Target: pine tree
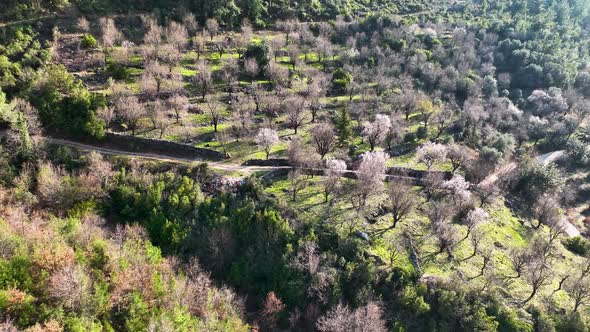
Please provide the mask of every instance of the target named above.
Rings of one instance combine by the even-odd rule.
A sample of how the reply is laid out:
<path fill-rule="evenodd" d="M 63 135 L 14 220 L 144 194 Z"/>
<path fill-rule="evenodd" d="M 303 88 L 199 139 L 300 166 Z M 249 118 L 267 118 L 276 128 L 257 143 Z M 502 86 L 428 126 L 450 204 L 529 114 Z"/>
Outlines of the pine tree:
<path fill-rule="evenodd" d="M 338 139 L 341 144 L 345 144 L 349 140 L 352 135 L 351 122 L 351 118 L 347 108 L 343 108 L 340 113 L 336 122 L 336 130 L 338 137 Z"/>

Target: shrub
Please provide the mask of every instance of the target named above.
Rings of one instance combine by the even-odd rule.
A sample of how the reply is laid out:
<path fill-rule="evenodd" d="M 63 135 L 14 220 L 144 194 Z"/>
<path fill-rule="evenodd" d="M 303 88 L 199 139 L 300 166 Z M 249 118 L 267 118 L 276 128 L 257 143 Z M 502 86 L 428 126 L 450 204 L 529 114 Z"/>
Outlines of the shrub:
<path fill-rule="evenodd" d="M 340 93 L 344 93 L 348 88 L 348 87 L 352 81 L 353 78 L 351 74 L 341 68 L 338 68 L 333 74 L 331 84 L 332 82 L 332 87 L 334 91 Z"/>
<path fill-rule="evenodd" d="M 576 237 L 566 239 L 564 242 L 564 246 L 569 250 L 574 253 L 581 256 L 587 256 L 590 252 L 590 245 L 589 241 L 584 238 L 580 236 L 576 236 Z"/>
<path fill-rule="evenodd" d="M 427 128 L 423 127 L 419 127 L 416 133 L 417 138 L 422 139 L 426 139 L 428 136 L 428 132 Z"/>
<path fill-rule="evenodd" d="M 91 49 L 96 48 L 98 44 L 96 39 L 95 38 L 95 37 L 90 34 L 84 34 L 82 37 L 81 42 L 81 46 L 86 49 Z"/>
<path fill-rule="evenodd" d="M 411 132 L 410 132 L 404 135 L 404 142 L 409 143 L 414 143 L 416 141 L 417 137 L 415 133 Z"/>
<path fill-rule="evenodd" d="M 107 68 L 106 70 L 109 76 L 110 76 L 116 80 L 127 80 L 130 76 L 130 72 L 128 68 L 120 64 L 114 63 L 110 63 Z"/>

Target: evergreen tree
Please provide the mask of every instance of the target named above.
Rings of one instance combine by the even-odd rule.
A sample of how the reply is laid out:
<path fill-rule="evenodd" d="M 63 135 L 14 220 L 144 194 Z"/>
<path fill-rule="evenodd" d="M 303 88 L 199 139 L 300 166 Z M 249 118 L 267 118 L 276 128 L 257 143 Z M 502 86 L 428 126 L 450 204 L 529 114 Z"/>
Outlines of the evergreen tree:
<path fill-rule="evenodd" d="M 351 118 L 349 112 L 347 108 L 343 108 L 340 113 L 336 122 L 336 130 L 338 137 L 339 143 L 344 144 L 349 140 L 352 135 L 351 122 Z"/>

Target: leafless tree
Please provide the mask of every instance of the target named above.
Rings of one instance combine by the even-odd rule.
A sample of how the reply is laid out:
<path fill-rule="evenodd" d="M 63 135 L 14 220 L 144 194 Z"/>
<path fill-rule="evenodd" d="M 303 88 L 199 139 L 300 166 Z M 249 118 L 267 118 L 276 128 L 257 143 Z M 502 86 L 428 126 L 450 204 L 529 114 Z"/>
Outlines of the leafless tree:
<path fill-rule="evenodd" d="M 100 119 L 104 121 L 106 129 L 108 130 L 109 129 L 113 119 L 115 115 L 113 107 L 105 106 L 104 107 L 100 107 L 97 111 L 97 115 Z"/>
<path fill-rule="evenodd" d="M 60 301 L 65 307 L 79 312 L 89 299 L 90 291 L 92 284 L 88 275 L 80 265 L 70 265 L 65 267 L 64 267 L 51 276 L 49 282 L 49 294 Z"/>
<path fill-rule="evenodd" d="M 301 54 L 301 50 L 299 48 L 296 44 L 289 44 L 287 47 L 287 54 L 293 71 L 296 70 L 297 65 L 300 61 L 299 56 Z"/>
<path fill-rule="evenodd" d="M 325 176 L 323 180 L 324 194 L 325 202 L 328 202 L 329 195 L 333 193 L 338 187 L 340 177 L 341 178 L 347 167 L 345 162 L 341 160 L 335 159 L 328 159 L 326 162 Z"/>
<path fill-rule="evenodd" d="M 473 158 L 472 157 L 470 149 L 462 145 L 456 144 L 455 143 L 447 146 L 447 151 L 446 158 L 451 162 L 452 168 L 452 173 L 454 173 L 462 167 L 469 161 Z"/>
<path fill-rule="evenodd" d="M 218 129 L 218 125 L 222 117 L 222 106 L 217 99 L 216 99 L 212 97 L 208 97 L 205 104 L 207 112 L 208 113 L 211 120 L 211 122 L 214 128 L 214 132 L 217 133 Z"/>
<path fill-rule="evenodd" d="M 532 289 L 530 295 L 522 302 L 525 304 L 532 300 L 541 288 L 551 282 L 552 271 L 545 261 L 538 259 L 534 259 L 529 265 L 526 271 L 525 277 L 527 281 L 530 285 Z"/>
<path fill-rule="evenodd" d="M 314 144 L 316 152 L 320 155 L 322 160 L 323 160 L 326 155 L 331 152 L 336 142 L 336 138 L 333 126 L 328 123 L 322 123 L 317 125 L 311 129 L 311 137 Z"/>
<path fill-rule="evenodd" d="M 216 19 L 212 18 L 210 18 L 206 20 L 206 28 L 210 36 L 210 40 L 212 41 L 219 31 L 219 24 Z"/>
<path fill-rule="evenodd" d="M 397 183 L 391 182 L 387 189 L 387 196 L 386 211 L 391 214 L 391 224 L 384 228 L 377 229 L 376 234 L 382 234 L 396 227 L 398 223 L 408 218 L 415 208 L 417 201 L 417 197 L 411 187 L 408 186 L 402 183 Z"/>
<path fill-rule="evenodd" d="M 248 58 L 244 60 L 244 69 L 251 81 L 258 76 L 259 72 L 259 69 L 258 64 L 255 58 Z"/>
<path fill-rule="evenodd" d="M 132 131 L 132 135 L 135 135 L 135 132 L 138 127 L 139 121 L 145 114 L 143 106 L 135 96 L 128 96 L 122 98 L 117 102 L 116 107 L 117 113 L 120 117 L 124 119 L 127 124 L 129 129 Z"/>
<path fill-rule="evenodd" d="M 144 38 L 144 44 L 156 48 L 162 43 L 162 33 L 163 35 L 162 27 L 158 23 L 156 19 L 152 16 L 142 16 L 145 31 Z"/>
<path fill-rule="evenodd" d="M 297 30 L 299 23 L 296 19 L 289 19 L 282 21 L 278 21 L 276 22 L 276 26 L 281 30 L 285 32 L 285 44 L 289 44 L 291 34 L 292 34 Z"/>
<path fill-rule="evenodd" d="M 223 65 L 222 70 L 223 80 L 225 81 L 228 94 L 230 100 L 237 84 L 238 84 L 239 66 L 237 60 L 232 57 L 223 61 Z"/>
<path fill-rule="evenodd" d="M 186 109 L 189 104 L 189 100 L 186 96 L 179 94 L 173 94 L 167 101 L 168 108 L 173 112 L 176 123 L 178 124 L 183 117 L 187 114 Z"/>
<path fill-rule="evenodd" d="M 289 180 L 291 184 L 291 187 L 292 201 L 296 201 L 297 195 L 299 191 L 305 188 L 307 184 L 307 177 L 303 176 L 302 170 L 300 169 L 292 169 L 289 173 Z"/>
<path fill-rule="evenodd" d="M 339 304 L 328 312 L 317 321 L 316 328 L 321 332 L 383 332 L 388 331 L 383 316 L 383 310 L 378 303 L 369 301 L 366 306 L 360 307 L 353 311 L 342 304 Z"/>
<path fill-rule="evenodd" d="M 573 300 L 573 312 L 577 312 L 581 306 L 586 306 L 590 305 L 590 279 L 582 273 L 580 276 L 572 277 L 568 278 L 564 284 L 564 290 L 568 293 L 569 297 Z"/>
<path fill-rule="evenodd" d="M 432 121 L 436 129 L 436 133 L 434 139 L 435 140 L 439 139 L 442 134 L 447 130 L 454 120 L 454 113 L 451 109 L 447 107 L 443 107 L 440 111 L 434 114 Z"/>
<path fill-rule="evenodd" d="M 231 130 L 233 135 L 236 139 L 238 142 L 240 138 L 246 136 L 249 132 L 253 122 L 253 115 L 251 111 L 250 106 L 245 102 L 240 103 L 232 105 L 232 122 L 234 123 Z"/>
<path fill-rule="evenodd" d="M 140 84 L 143 92 L 149 95 L 159 95 L 169 76 L 169 70 L 158 62 L 154 60 L 147 65 L 141 80 Z"/>
<path fill-rule="evenodd" d="M 361 162 L 357 171 L 357 194 L 359 197 L 359 207 L 364 207 L 369 196 L 382 192 L 383 186 L 383 182 L 385 178 L 386 163 L 388 159 L 387 155 L 380 151 L 376 152 L 366 152 L 361 157 Z"/>
<path fill-rule="evenodd" d="M 199 29 L 199 25 L 194 14 L 189 12 L 183 18 L 183 23 L 190 34 L 194 33 Z"/>
<path fill-rule="evenodd" d="M 187 29 L 183 24 L 171 21 L 166 29 L 165 33 L 167 41 L 176 49 L 181 52 L 186 46 L 188 42 L 188 33 Z"/>
<path fill-rule="evenodd" d="M 533 227 L 538 230 L 542 224 L 549 225 L 560 219 L 560 209 L 559 204 L 555 198 L 551 195 L 544 195 L 537 200 L 533 207 L 533 216 L 538 222 L 536 226 Z"/>
<path fill-rule="evenodd" d="M 195 60 L 199 61 L 202 54 L 205 50 L 206 38 L 203 32 L 197 32 L 193 38 L 192 39 L 193 48 L 195 51 L 197 55 L 197 59 Z"/>
<path fill-rule="evenodd" d="M 241 30 L 236 42 L 236 49 L 241 60 L 243 53 L 249 45 L 253 35 L 253 29 L 248 19 L 244 18 L 242 22 L 241 29 L 239 30 Z"/>
<path fill-rule="evenodd" d="M 449 222 L 450 214 L 452 210 L 448 204 L 439 202 L 432 202 L 427 209 L 427 215 L 431 222 L 433 232 L 436 239 L 439 250 L 436 254 L 441 254 L 446 250 L 450 257 L 453 258 L 452 249 L 457 242 L 457 233 L 454 225 Z"/>
<path fill-rule="evenodd" d="M 266 155 L 266 159 L 270 158 L 269 157 L 270 151 L 272 147 L 279 142 L 279 138 L 277 132 L 269 128 L 261 128 L 258 133 L 255 139 L 257 145 L 264 149 Z"/>
<path fill-rule="evenodd" d="M 89 21 L 83 16 L 78 19 L 78 24 L 77 22 L 78 27 L 82 32 L 86 33 L 90 30 L 90 26 Z"/>
<path fill-rule="evenodd" d="M 160 139 L 162 138 L 166 130 L 170 124 L 170 119 L 164 111 L 164 104 L 159 100 L 154 101 L 148 108 L 148 116 L 152 122 L 153 128 L 158 130 Z"/>
<path fill-rule="evenodd" d="M 468 239 L 472 232 L 474 231 L 483 223 L 489 218 L 489 214 L 484 210 L 480 208 L 476 208 L 469 211 L 463 220 L 463 224 L 465 225 L 467 229 L 465 237 L 461 241 Z"/>
<path fill-rule="evenodd" d="M 110 52 L 115 45 L 116 41 L 119 39 L 120 33 L 116 27 L 113 18 L 101 18 L 99 22 L 100 24 L 102 35 L 102 44 L 105 58 L 104 60 L 106 65 L 108 53 Z"/>
<path fill-rule="evenodd" d="M 298 96 L 293 96 L 284 101 L 284 105 L 287 109 L 287 120 L 290 126 L 290 127 L 294 129 L 294 134 L 298 134 L 298 128 L 302 125 L 305 120 L 306 116 L 305 115 L 306 105 L 305 101 L 302 97 Z"/>
<path fill-rule="evenodd" d="M 211 88 L 212 80 L 211 70 L 205 61 L 201 60 L 197 64 L 196 68 L 197 72 L 193 79 L 195 86 L 200 93 L 203 100 L 204 100 Z"/>

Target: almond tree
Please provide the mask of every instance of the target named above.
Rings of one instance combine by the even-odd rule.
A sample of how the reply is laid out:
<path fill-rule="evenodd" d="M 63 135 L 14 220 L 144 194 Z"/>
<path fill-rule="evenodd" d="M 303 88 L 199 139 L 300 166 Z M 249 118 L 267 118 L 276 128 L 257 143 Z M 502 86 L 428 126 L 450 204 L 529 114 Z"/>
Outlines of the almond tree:
<path fill-rule="evenodd" d="M 258 133 L 255 139 L 256 144 L 260 147 L 263 148 L 266 154 L 266 158 L 268 161 L 269 157 L 270 151 L 273 146 L 279 142 L 279 138 L 276 131 L 269 128 L 261 128 Z"/>
<path fill-rule="evenodd" d="M 180 119 L 186 115 L 186 108 L 189 103 L 189 99 L 185 96 L 180 94 L 175 94 L 167 100 L 168 108 L 173 111 L 174 117 L 177 124 L 180 123 Z"/>
<path fill-rule="evenodd" d="M 446 151 L 447 149 L 446 158 L 450 161 L 452 168 L 452 173 L 454 173 L 469 162 L 472 158 L 470 149 L 462 145 L 456 144 L 454 143 L 447 146 Z"/>
<path fill-rule="evenodd" d="M 167 41 L 177 50 L 180 51 L 184 50 L 188 42 L 188 32 L 186 27 L 182 24 L 172 21 L 171 21 L 166 29 L 165 33 Z"/>
<path fill-rule="evenodd" d="M 257 62 L 255 58 L 248 58 L 244 60 L 244 70 L 250 79 L 250 81 L 251 81 L 258 76 L 259 72 L 259 67 Z"/>
<path fill-rule="evenodd" d="M 386 163 L 388 159 L 387 155 L 381 151 L 375 152 L 365 152 L 361 157 L 361 162 L 356 173 L 357 175 L 357 182 L 356 199 L 358 200 L 357 209 L 362 210 L 366 205 L 367 200 L 371 195 L 380 193 L 383 188 L 383 183 L 385 179 Z"/>
<path fill-rule="evenodd" d="M 208 113 L 211 120 L 211 122 L 214 128 L 214 132 L 217 133 L 218 131 L 218 125 L 221 119 L 222 115 L 222 107 L 220 103 L 214 98 L 212 97 L 208 97 L 205 104 L 206 106 L 207 113 Z"/>
<path fill-rule="evenodd" d="M 204 100 L 208 93 L 211 88 L 212 82 L 212 76 L 211 71 L 209 67 L 205 61 L 202 60 L 197 63 L 196 70 L 197 72 L 193 78 L 193 82 L 197 90 L 200 91 L 202 99 Z"/>
<path fill-rule="evenodd" d="M 419 163 L 423 163 L 427 168 L 428 171 L 433 166 L 438 163 L 443 163 L 446 158 L 446 148 L 444 145 L 427 142 L 418 149 L 416 153 L 416 158 Z"/>
<path fill-rule="evenodd" d="M 376 234 L 382 234 L 392 229 L 396 228 L 397 224 L 409 217 L 409 216 L 413 211 L 417 202 L 417 197 L 411 187 L 408 186 L 402 183 L 392 183 L 387 187 L 387 193 L 388 197 L 386 211 L 391 214 L 391 225 L 387 226 L 387 227 L 376 230 Z"/>
<path fill-rule="evenodd" d="M 115 114 L 114 109 L 113 107 L 105 106 L 104 107 L 100 107 L 97 111 L 97 115 L 99 119 L 103 120 L 105 124 L 105 128 L 108 130 L 109 129 L 113 119 L 114 119 Z"/>
<path fill-rule="evenodd" d="M 329 195 L 336 191 L 337 187 L 338 189 L 339 180 L 347 169 L 346 163 L 344 161 L 336 159 L 328 159 L 326 162 L 326 167 L 323 182 L 325 203 L 329 202 L 328 201 Z"/>
<path fill-rule="evenodd" d="M 294 134 L 298 134 L 298 128 L 302 125 L 306 118 L 305 113 L 305 100 L 299 96 L 295 96 L 285 100 L 284 105 L 287 109 L 287 120 L 290 126 L 290 127 L 294 129 Z"/>
<path fill-rule="evenodd" d="M 322 123 L 317 125 L 311 129 L 311 137 L 314 144 L 316 152 L 320 155 L 322 161 L 326 155 L 331 152 L 336 142 L 336 138 L 333 126 L 328 123 Z"/>
<path fill-rule="evenodd" d="M 206 28 L 210 36 L 210 40 L 212 41 L 219 31 L 219 24 L 216 19 L 212 18 L 210 18 L 206 20 Z"/>
<path fill-rule="evenodd" d="M 106 66 L 107 61 L 107 57 L 114 47 L 116 42 L 120 35 L 119 31 L 116 27 L 113 18 L 101 18 L 99 22 L 101 30 L 102 36 L 102 43 L 104 55 L 104 61 Z"/>
<path fill-rule="evenodd" d="M 135 132 L 138 127 L 139 121 L 145 113 L 142 105 L 139 101 L 137 97 L 133 96 L 128 96 L 119 99 L 116 105 L 117 114 L 127 123 L 128 128 L 132 131 L 132 135 L 135 135 Z"/>
<path fill-rule="evenodd" d="M 378 114 L 373 122 L 365 122 L 363 132 L 363 136 L 369 141 L 370 148 L 373 152 L 375 147 L 383 142 L 387 136 L 391 127 L 391 122 L 389 117 L 382 114 Z"/>

